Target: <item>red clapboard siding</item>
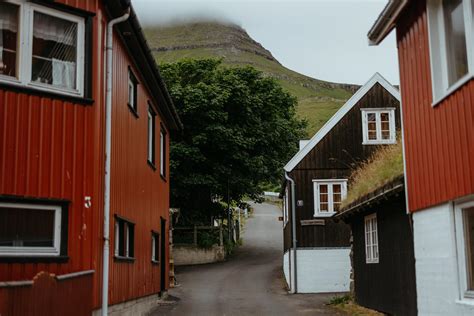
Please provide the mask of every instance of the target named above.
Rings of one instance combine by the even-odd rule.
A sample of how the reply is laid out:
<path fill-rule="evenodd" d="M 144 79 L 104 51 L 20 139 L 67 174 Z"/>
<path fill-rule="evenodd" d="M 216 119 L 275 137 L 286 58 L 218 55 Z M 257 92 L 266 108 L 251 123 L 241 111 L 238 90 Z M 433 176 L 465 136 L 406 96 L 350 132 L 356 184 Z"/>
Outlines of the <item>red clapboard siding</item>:
<path fill-rule="evenodd" d="M 0 285 L 0 315 L 7 316 L 21 316 L 25 315 L 36 316 L 62 316 L 60 315 L 80 316 L 91 315 L 92 307 L 92 274 L 83 275 L 63 280 L 58 280 L 55 276 L 45 272 L 41 272 L 33 279 L 33 284 L 21 286 L 9 286 L 5 287 Z"/>
<path fill-rule="evenodd" d="M 86 11 L 95 12 L 97 9 L 98 4 L 99 0 L 56 0 L 56 2 L 61 3 L 65 5 L 79 9 Z"/>
<path fill-rule="evenodd" d="M 147 124 L 148 102 L 151 98 L 146 88 L 146 84 L 136 69 L 132 69 L 139 80 L 138 91 L 138 118 L 132 113 L 127 104 L 128 98 L 128 67 L 133 65 L 124 48 L 115 36 L 114 47 L 118 48 L 114 51 L 113 108 L 113 124 L 111 186 L 111 222 L 110 231 L 114 233 L 114 224 L 113 215 L 117 214 L 135 223 L 135 259 L 133 263 L 115 261 L 111 258 L 110 277 L 110 299 L 112 304 L 155 293 L 160 292 L 160 266 L 151 263 L 151 231 L 161 232 L 160 217 L 165 218 L 168 225 L 169 209 L 169 182 L 162 179 L 158 168 L 155 172 L 147 163 L 147 154 L 148 128 Z M 159 168 L 159 162 L 160 116 L 157 114 L 155 123 L 156 155 L 156 167 Z M 114 244 L 114 234 L 110 243 Z"/>
<path fill-rule="evenodd" d="M 30 280 L 42 270 L 57 275 L 86 270 L 95 270 L 92 280 L 92 308 L 100 308 L 101 296 L 103 229 L 104 119 L 105 95 L 104 91 L 105 39 L 106 16 L 101 2 L 85 0 L 61 0 L 60 3 L 96 13 L 92 21 L 92 98 L 95 102 L 91 105 L 76 104 L 49 97 L 35 96 L 0 88 L 0 195 L 6 195 L 61 199 L 70 201 L 68 233 L 68 261 L 63 263 L 10 263 L 0 262 L 0 281 Z M 140 81 L 138 95 L 139 117 L 135 118 L 127 107 L 127 92 L 128 66 L 133 65 L 128 54 L 116 36 L 114 46 L 113 110 L 111 232 L 109 303 L 113 304 L 160 292 L 160 265 L 151 264 L 151 230 L 161 232 L 160 216 L 168 222 L 169 212 L 169 179 L 162 179 L 158 170 L 154 171 L 147 165 L 147 103 L 151 98 L 145 83 L 135 68 L 135 73 Z M 131 263 L 114 261 L 114 214 L 119 214 L 135 223 L 135 261 Z M 159 143 L 160 123 L 166 124 L 157 114 L 156 121 L 156 164 L 159 168 Z M 84 207 L 84 196 L 92 197 L 92 207 L 88 209 Z M 166 258 L 161 258 L 168 274 L 168 248 L 166 248 Z M 167 245 L 169 236 L 164 236 Z"/>
<path fill-rule="evenodd" d="M 409 210 L 416 211 L 470 194 L 474 193 L 474 80 L 471 80 L 436 106 L 432 106 L 432 90 L 426 5 L 426 0 L 412 2 L 397 24 L 397 39 L 398 43 L 405 140 L 405 154 L 407 174 L 407 183 Z"/>
<path fill-rule="evenodd" d="M 69 213 L 68 244 L 69 262 L 59 264 L 0 264 L 0 281 L 30 279 L 36 275 L 43 267 L 52 273 L 66 273 L 91 269 L 92 264 L 90 254 L 92 235 L 91 224 L 93 211 L 85 208 L 82 202 L 85 195 L 92 195 L 92 159 L 86 159 L 92 149 L 84 144 L 92 141 L 93 131 L 87 121 L 92 120 L 93 108 L 47 98 L 0 90 L 0 134 L 2 138 L 0 145 L 0 195 L 7 195 L 57 199 L 70 201 Z M 86 257 L 80 256 L 86 252 Z"/>

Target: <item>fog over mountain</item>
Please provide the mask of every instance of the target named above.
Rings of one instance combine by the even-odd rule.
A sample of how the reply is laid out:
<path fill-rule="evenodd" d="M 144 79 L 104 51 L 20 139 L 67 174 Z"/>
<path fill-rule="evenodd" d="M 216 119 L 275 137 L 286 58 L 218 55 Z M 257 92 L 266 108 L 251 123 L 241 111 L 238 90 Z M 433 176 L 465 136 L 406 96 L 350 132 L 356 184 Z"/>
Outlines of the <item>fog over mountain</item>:
<path fill-rule="evenodd" d="M 210 20 L 239 25 L 273 54 L 286 67 L 315 78 L 336 82 L 364 84 L 377 70 L 393 84 L 399 84 L 399 79 L 395 38 L 393 33 L 378 47 L 369 47 L 366 34 L 385 5 L 387 0 L 217 0 L 131 0 L 144 26 L 156 25 L 181 24 L 188 21 Z"/>

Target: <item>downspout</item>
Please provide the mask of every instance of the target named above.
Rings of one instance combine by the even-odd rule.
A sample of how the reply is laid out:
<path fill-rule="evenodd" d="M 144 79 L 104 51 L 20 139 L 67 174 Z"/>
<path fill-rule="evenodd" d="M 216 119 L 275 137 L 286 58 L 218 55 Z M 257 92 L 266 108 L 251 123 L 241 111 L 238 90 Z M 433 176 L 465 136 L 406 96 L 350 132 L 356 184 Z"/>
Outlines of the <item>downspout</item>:
<path fill-rule="evenodd" d="M 104 237 L 103 252 L 102 281 L 102 316 L 108 316 L 108 288 L 109 268 L 110 218 L 110 180 L 111 158 L 111 143 L 112 133 L 111 129 L 112 125 L 112 77 L 113 65 L 112 61 L 113 53 L 113 26 L 118 23 L 124 22 L 129 18 L 130 12 L 130 8 L 128 8 L 126 13 L 122 16 L 114 19 L 109 22 L 107 26 L 106 43 L 106 109 L 105 118 L 106 122 L 105 131 L 105 164 L 104 187 L 104 216 L 103 239 Z"/>
<path fill-rule="evenodd" d="M 290 285 L 290 290 L 292 294 L 297 293 L 297 263 L 296 248 L 297 244 L 296 233 L 296 212 L 295 189 L 295 184 L 294 180 L 290 177 L 286 171 L 285 173 L 285 177 L 291 184 L 291 198 L 292 210 L 291 214 L 292 218 L 292 228 L 291 233 L 292 237 L 293 259 L 293 286 Z M 291 276 L 291 270 L 290 273 Z M 290 259 L 291 262 L 291 258 Z"/>

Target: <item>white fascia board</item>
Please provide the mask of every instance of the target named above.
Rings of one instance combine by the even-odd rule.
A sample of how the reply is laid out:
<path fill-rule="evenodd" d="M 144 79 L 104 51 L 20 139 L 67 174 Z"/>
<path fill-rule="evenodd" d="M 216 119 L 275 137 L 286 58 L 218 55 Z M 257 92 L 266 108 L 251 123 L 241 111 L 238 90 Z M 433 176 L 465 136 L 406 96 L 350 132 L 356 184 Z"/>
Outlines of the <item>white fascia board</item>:
<path fill-rule="evenodd" d="M 407 5 L 409 0 L 390 0 L 388 2 L 371 28 L 368 33 L 367 36 L 369 40 L 369 45 L 375 46 L 381 43 L 391 31 L 395 28 L 395 24 L 402 11 Z"/>
<path fill-rule="evenodd" d="M 383 87 L 394 97 L 400 102 L 400 92 L 394 87 L 382 76 L 378 72 L 373 75 L 369 81 L 365 84 L 341 107 L 324 125 L 310 140 L 300 151 L 296 153 L 290 161 L 285 165 L 284 170 L 287 172 L 291 172 L 302 160 L 327 134 L 370 90 L 377 82 Z"/>

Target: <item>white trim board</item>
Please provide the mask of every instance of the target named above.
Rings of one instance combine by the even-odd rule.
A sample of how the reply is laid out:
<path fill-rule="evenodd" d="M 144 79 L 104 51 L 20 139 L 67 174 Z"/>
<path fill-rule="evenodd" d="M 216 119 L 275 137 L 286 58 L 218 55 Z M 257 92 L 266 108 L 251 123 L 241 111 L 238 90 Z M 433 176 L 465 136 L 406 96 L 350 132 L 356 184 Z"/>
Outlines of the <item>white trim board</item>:
<path fill-rule="evenodd" d="M 290 161 L 285 165 L 284 170 L 287 172 L 291 172 L 302 160 L 327 134 L 370 90 L 377 82 L 390 93 L 394 97 L 400 102 L 400 92 L 394 87 L 382 76 L 378 72 L 373 75 L 369 81 L 365 84 L 341 107 L 309 141 L 300 151 L 296 153 Z"/>

